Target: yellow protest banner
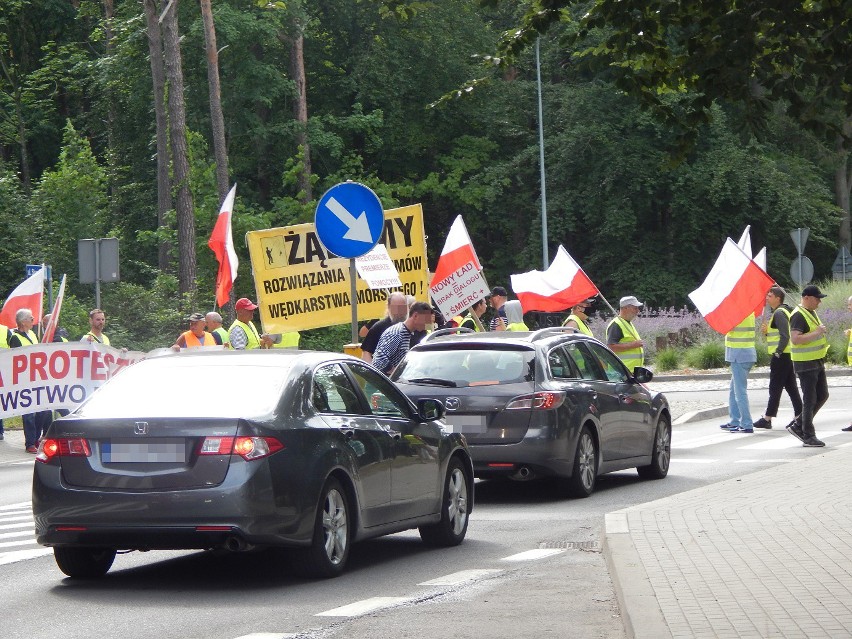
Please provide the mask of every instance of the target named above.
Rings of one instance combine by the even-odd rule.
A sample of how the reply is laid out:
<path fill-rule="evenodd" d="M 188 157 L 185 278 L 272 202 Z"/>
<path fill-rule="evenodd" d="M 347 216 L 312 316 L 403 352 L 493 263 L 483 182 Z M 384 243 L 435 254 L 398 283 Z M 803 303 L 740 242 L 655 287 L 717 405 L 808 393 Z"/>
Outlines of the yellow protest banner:
<path fill-rule="evenodd" d="M 331 255 L 321 242 L 312 223 L 250 232 L 246 234 L 262 325 L 265 332 L 274 333 L 303 330 L 351 323 L 351 286 L 349 278 L 349 260 Z M 429 301 L 426 247 L 421 204 L 386 210 L 384 230 L 378 243 L 384 244 L 398 271 L 402 287 L 394 289 L 369 289 L 364 281 L 357 278 L 357 309 L 359 321 L 382 317 L 385 313 L 387 294 L 393 290 L 400 290 L 422 301 Z"/>

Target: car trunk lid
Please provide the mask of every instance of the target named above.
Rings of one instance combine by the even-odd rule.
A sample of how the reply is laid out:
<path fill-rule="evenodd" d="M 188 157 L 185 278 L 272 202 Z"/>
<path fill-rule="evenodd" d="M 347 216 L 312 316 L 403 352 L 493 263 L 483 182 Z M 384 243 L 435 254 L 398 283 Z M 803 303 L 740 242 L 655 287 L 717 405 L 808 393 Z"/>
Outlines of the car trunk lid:
<path fill-rule="evenodd" d="M 88 443 L 91 454 L 87 456 L 59 456 L 64 480 L 69 486 L 129 491 L 204 488 L 222 484 L 227 474 L 231 454 L 199 455 L 202 443 L 207 438 L 236 437 L 239 427 L 238 419 L 128 419 L 85 420 L 85 433 L 73 417 L 56 422 L 51 437 L 60 438 L 84 437 Z"/>

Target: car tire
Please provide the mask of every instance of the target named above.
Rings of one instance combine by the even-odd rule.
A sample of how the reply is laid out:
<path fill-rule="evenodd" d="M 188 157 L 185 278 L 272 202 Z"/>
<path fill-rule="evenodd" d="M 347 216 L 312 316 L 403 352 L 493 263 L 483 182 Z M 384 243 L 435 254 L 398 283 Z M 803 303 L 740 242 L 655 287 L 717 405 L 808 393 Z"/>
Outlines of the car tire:
<path fill-rule="evenodd" d="M 81 579 L 90 579 L 103 577 L 108 572 L 114 561 L 116 554 L 115 549 L 59 546 L 54 548 L 54 558 L 60 570 L 69 577 Z"/>
<path fill-rule="evenodd" d="M 641 479 L 661 479 L 667 476 L 670 464 L 671 452 L 671 426 L 667 417 L 663 415 L 658 422 L 654 437 L 654 446 L 652 452 L 652 463 L 646 466 L 637 467 L 637 471 Z"/>
<path fill-rule="evenodd" d="M 578 438 L 572 474 L 565 482 L 565 488 L 570 497 L 585 498 L 593 493 L 596 483 L 598 464 L 598 456 L 597 445 L 590 429 L 584 425 Z"/>
<path fill-rule="evenodd" d="M 343 572 L 348 559 L 351 542 L 351 521 L 347 496 L 339 481 L 333 477 L 328 479 L 323 488 L 315 519 L 312 541 L 310 547 L 294 549 L 291 554 L 294 570 L 304 576 L 320 578 L 335 577 Z"/>
<path fill-rule="evenodd" d="M 441 520 L 435 524 L 420 526 L 419 531 L 422 540 L 426 545 L 448 547 L 460 544 L 465 537 L 469 520 L 468 509 L 471 502 L 471 487 L 461 461 L 455 456 L 449 463 L 443 489 L 441 508 Z"/>

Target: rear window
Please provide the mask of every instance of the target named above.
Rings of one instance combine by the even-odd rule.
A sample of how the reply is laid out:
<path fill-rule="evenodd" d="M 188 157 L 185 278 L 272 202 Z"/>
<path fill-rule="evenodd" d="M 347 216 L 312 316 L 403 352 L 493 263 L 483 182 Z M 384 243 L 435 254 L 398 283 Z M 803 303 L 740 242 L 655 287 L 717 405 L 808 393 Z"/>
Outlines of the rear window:
<path fill-rule="evenodd" d="M 193 417 L 204 418 L 227 417 L 235 418 L 267 415 L 273 411 L 279 401 L 290 371 L 290 366 L 266 366 L 235 364 L 225 358 L 214 361 L 208 358 L 183 361 L 176 356 L 167 359 L 143 361 L 127 368 L 94 393 L 77 411 L 76 415 L 89 418 L 134 417 Z"/>
<path fill-rule="evenodd" d="M 393 380 L 403 383 L 418 383 L 418 380 L 428 380 L 435 385 L 441 382 L 452 382 L 455 387 L 484 386 L 530 382 L 534 380 L 534 370 L 535 352 L 531 350 L 506 350 L 453 349 L 449 350 L 432 350 L 410 351 L 395 372 Z"/>

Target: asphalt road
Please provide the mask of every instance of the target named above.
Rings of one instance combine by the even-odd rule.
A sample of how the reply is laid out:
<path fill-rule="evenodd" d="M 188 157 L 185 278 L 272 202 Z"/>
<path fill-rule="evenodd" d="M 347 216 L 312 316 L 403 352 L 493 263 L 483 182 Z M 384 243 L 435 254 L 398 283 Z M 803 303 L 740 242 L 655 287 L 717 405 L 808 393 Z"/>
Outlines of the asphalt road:
<path fill-rule="evenodd" d="M 478 482 L 476 507 L 466 540 L 459 548 L 435 550 L 425 548 L 414 531 L 360 544 L 353 549 L 348 572 L 336 580 L 304 581 L 290 575 L 285 559 L 275 553 L 218 556 L 199 552 L 167 552 L 133 553 L 119 556 L 107 577 L 93 583 L 66 579 L 26 533 L 32 526 L 28 518 L 31 459 L 0 465 L 0 588 L 3 612 L 0 616 L 0 635 L 6 639 L 117 637 L 124 639 L 201 638 L 219 639 L 284 637 L 369 639 L 416 637 L 533 637 L 621 638 L 625 635 L 599 544 L 604 514 L 732 477 L 742 477 L 771 465 L 792 463 L 823 451 L 803 448 L 781 429 L 751 435 L 733 435 L 717 429 L 723 418 L 674 427 L 672 469 L 663 481 L 640 481 L 635 472 L 620 472 L 600 479 L 597 491 L 588 500 L 562 500 L 548 483 Z M 852 388 L 832 388 L 832 398 L 817 419 L 817 432 L 831 446 L 852 445 L 852 434 L 839 432 L 850 420 Z M 672 391 L 682 401 L 694 399 L 677 393 L 697 393 L 694 400 L 724 402 L 726 391 Z M 765 400 L 765 390 L 753 391 L 755 407 Z M 790 411 L 783 401 L 779 426 Z"/>

